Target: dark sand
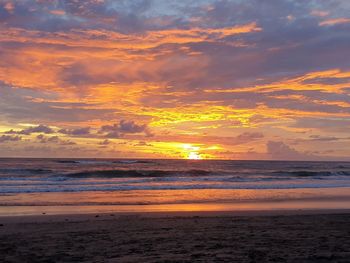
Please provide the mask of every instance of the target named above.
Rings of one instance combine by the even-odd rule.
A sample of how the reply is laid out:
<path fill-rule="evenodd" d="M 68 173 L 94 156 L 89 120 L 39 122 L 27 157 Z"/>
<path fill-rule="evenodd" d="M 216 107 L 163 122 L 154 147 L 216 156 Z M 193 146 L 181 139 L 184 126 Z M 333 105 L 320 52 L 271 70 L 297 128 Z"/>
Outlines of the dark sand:
<path fill-rule="evenodd" d="M 40 217 L 34 217 L 24 220 L 20 218 L 0 218 L 0 262 L 299 262 L 350 262 L 350 213 L 320 215 L 313 213 L 309 215 L 256 215 L 244 216 L 215 214 L 196 216 L 189 214 L 167 216 L 119 215 L 109 215 L 61 216 L 57 217 L 44 215 Z"/>

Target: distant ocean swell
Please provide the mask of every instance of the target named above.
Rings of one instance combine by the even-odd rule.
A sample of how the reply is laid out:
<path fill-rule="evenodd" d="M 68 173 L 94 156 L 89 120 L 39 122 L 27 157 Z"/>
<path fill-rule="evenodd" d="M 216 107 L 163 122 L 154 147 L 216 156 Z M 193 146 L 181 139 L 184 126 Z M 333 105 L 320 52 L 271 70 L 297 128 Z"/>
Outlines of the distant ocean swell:
<path fill-rule="evenodd" d="M 81 171 L 69 173 L 69 172 L 54 175 L 55 171 L 48 169 L 31 169 L 0 168 L 0 175 L 14 175 L 18 176 L 39 175 L 49 175 L 62 176 L 74 178 L 110 178 L 133 177 L 161 177 L 184 176 L 194 177 L 207 176 L 221 176 L 225 175 L 227 176 L 239 174 L 246 176 L 253 175 L 252 172 L 219 171 L 201 170 L 189 169 L 191 170 L 153 170 L 149 169 L 141 170 L 130 169 L 92 170 Z M 350 170 L 330 171 L 306 171 L 302 170 L 298 171 L 290 171 L 265 171 L 254 172 L 258 175 L 264 176 L 295 177 L 309 177 L 332 176 L 350 176 Z M 4 178 L 0 178 L 0 180 Z"/>
<path fill-rule="evenodd" d="M 310 177 L 286 177 L 278 178 L 270 176 L 260 176 L 252 177 L 219 175 L 191 176 L 182 176 L 166 173 L 169 176 L 159 176 L 159 172 L 156 176 L 151 176 L 152 173 L 146 175 L 138 176 L 140 174 L 133 174 L 127 177 L 123 173 L 122 177 L 118 176 L 112 177 L 109 170 L 106 176 L 101 176 L 99 171 L 97 178 L 94 172 L 88 175 L 81 173 L 77 177 L 75 173 L 67 176 L 54 176 L 30 178 L 20 177 L 1 178 L 1 182 L 0 193 L 32 193 L 55 192 L 74 192 L 97 191 L 119 191 L 142 190 L 175 190 L 208 189 L 284 189 L 309 188 L 350 187 L 350 181 L 345 178 L 349 175 L 319 177 L 319 175 L 310 179 Z M 333 178 L 326 180 L 322 178 Z"/>
<path fill-rule="evenodd" d="M 48 159 L 0 159 L 0 194 L 63 192 L 109 191 L 156 190 L 180 190 L 203 189 L 283 189 L 350 187 L 350 163 L 322 162 L 282 162 L 260 161 L 200 161 L 196 162 L 183 160 L 84 160 L 60 159 L 56 160 Z"/>

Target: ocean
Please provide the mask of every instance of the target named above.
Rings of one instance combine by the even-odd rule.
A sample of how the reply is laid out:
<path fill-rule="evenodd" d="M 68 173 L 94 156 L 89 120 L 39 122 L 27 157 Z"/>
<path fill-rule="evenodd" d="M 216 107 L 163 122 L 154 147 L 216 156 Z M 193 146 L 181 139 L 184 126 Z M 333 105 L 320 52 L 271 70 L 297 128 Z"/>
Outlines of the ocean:
<path fill-rule="evenodd" d="M 207 160 L 154 160 L 96 159 L 30 159 L 2 158 L 0 162 L 0 215 L 26 214 L 47 213 L 63 213 L 73 211 L 89 212 L 102 211 L 146 211 L 244 209 L 289 209 L 350 208 L 350 162 L 243 161 Z"/>

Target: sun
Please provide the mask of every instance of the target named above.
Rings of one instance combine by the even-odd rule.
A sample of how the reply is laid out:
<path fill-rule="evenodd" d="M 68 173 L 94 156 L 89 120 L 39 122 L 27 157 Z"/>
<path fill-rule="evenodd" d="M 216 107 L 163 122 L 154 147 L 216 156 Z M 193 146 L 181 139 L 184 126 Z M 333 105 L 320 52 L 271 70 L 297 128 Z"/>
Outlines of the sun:
<path fill-rule="evenodd" d="M 188 156 L 187 158 L 191 160 L 199 160 L 203 158 L 196 152 L 189 152 Z"/>
<path fill-rule="evenodd" d="M 183 144 L 182 147 L 184 150 L 184 154 L 186 159 L 194 160 L 198 160 L 202 159 L 202 157 L 199 153 L 200 148 L 201 147 L 190 144 Z"/>

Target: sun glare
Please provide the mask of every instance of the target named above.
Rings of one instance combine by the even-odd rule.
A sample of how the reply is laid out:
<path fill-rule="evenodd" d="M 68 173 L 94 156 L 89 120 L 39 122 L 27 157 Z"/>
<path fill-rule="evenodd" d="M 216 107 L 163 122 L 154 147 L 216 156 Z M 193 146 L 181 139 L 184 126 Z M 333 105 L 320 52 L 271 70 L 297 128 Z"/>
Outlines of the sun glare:
<path fill-rule="evenodd" d="M 200 155 L 201 154 L 199 154 L 196 152 L 190 152 L 188 156 L 188 159 L 193 160 L 198 160 L 202 159 Z"/>
<path fill-rule="evenodd" d="M 185 158 L 192 160 L 197 160 L 202 159 L 202 158 L 198 151 L 200 150 L 200 148 L 199 146 L 195 146 L 191 144 L 183 144 L 182 146 L 184 150 Z"/>

